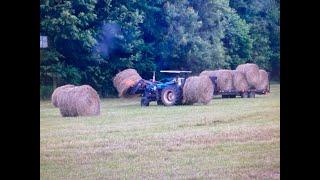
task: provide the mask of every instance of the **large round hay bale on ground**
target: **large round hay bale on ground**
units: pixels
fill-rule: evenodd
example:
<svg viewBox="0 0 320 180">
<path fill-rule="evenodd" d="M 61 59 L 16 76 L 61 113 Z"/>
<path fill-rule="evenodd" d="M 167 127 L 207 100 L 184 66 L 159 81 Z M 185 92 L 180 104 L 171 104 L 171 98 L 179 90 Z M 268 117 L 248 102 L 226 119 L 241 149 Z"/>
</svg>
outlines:
<svg viewBox="0 0 320 180">
<path fill-rule="evenodd" d="M 256 89 L 256 88 L 259 84 L 259 67 L 255 64 L 250 63 L 246 63 L 246 64 L 237 65 L 239 66 L 235 69 L 245 74 L 248 84 L 250 89 Z"/>
<path fill-rule="evenodd" d="M 99 115 L 100 113 L 100 100 L 98 94 L 91 86 L 87 85 L 83 85 L 81 86 L 77 86 L 66 89 L 58 98 L 59 104 L 59 108 L 60 112 L 63 117 L 85 116 L 92 116 Z"/>
<path fill-rule="evenodd" d="M 264 70 L 260 69 L 259 72 L 259 83 L 256 89 L 260 91 L 267 90 L 269 85 L 269 80 L 268 73 Z"/>
<path fill-rule="evenodd" d="M 127 69 L 123 71 L 122 71 L 117 74 L 116 75 L 113 79 L 113 84 L 117 90 L 118 92 L 119 97 L 131 97 L 127 95 L 126 94 L 127 90 L 134 85 L 140 80 L 142 79 L 135 69 Z"/>
<path fill-rule="evenodd" d="M 187 78 L 183 88 L 183 99 L 182 103 L 185 104 L 191 104 L 198 103 L 207 104 L 212 100 L 213 96 L 213 91 L 214 91 L 212 82 L 211 81 L 208 76 L 192 76 L 188 78 Z"/>
<path fill-rule="evenodd" d="M 244 92 L 248 90 L 249 88 L 248 83 L 246 79 L 245 74 L 241 72 L 236 70 L 232 70 L 233 80 L 233 88 L 237 91 Z"/>
<path fill-rule="evenodd" d="M 74 85 L 70 84 L 66 84 L 68 85 L 64 85 L 59 87 L 55 89 L 51 96 L 51 101 L 54 107 L 58 107 L 58 100 L 57 100 L 61 93 L 65 90 L 69 88 L 74 87 Z"/>
<path fill-rule="evenodd" d="M 212 76 L 216 76 L 217 78 L 217 84 L 216 91 L 231 91 L 233 88 L 233 81 L 232 70 L 231 70 L 219 69 L 221 70 L 216 70 L 210 71 L 212 70 L 206 70 L 200 73 L 200 77 L 201 75 Z"/>
</svg>

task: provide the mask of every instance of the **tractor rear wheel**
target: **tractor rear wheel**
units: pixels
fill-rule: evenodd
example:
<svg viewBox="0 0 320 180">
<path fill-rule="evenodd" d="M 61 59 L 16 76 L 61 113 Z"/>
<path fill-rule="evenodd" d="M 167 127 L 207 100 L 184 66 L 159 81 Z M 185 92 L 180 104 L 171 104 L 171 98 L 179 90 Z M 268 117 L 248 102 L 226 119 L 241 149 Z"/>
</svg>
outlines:
<svg viewBox="0 0 320 180">
<path fill-rule="evenodd" d="M 162 103 L 166 106 L 170 106 L 174 105 L 179 104 L 180 100 L 181 102 L 181 97 L 180 93 L 181 94 L 177 88 L 173 86 L 169 86 L 165 88 L 164 88 L 161 93 L 161 99 Z"/>
</svg>

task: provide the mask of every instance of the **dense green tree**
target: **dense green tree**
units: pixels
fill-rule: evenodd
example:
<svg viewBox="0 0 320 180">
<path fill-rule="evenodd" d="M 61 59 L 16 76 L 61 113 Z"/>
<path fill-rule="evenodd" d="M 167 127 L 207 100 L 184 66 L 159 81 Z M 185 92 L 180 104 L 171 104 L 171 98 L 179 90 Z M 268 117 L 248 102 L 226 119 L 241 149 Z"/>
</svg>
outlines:
<svg viewBox="0 0 320 180">
<path fill-rule="evenodd" d="M 163 7 L 166 2 L 165 0 L 141 0 L 137 1 L 136 8 L 140 9 L 144 13 L 145 19 L 144 17 L 144 22 L 140 24 L 141 30 L 143 33 L 144 44 L 143 49 L 142 59 L 148 64 L 152 63 L 152 67 L 143 75 L 147 79 L 151 78 L 152 73 L 149 71 L 155 71 L 159 72 L 159 70 L 163 69 L 162 65 L 163 59 L 163 52 L 166 52 L 162 45 L 163 45 L 164 37 L 167 31 L 168 25 L 165 18 L 164 14 L 165 10 Z M 158 74 L 157 78 L 161 78 L 162 74 Z"/>
<path fill-rule="evenodd" d="M 224 36 L 225 26 L 225 18 L 223 13 L 228 7 L 226 1 L 214 1 L 194 0 L 186 1 L 173 1 L 165 3 L 165 15 L 168 26 L 168 30 L 164 37 L 164 41 L 162 43 L 163 66 L 167 68 L 185 69 L 189 69 L 197 73 L 198 73 L 205 69 L 225 68 L 228 67 L 226 52 L 222 40 Z"/>
<path fill-rule="evenodd" d="M 46 0 L 48 1 L 41 1 L 41 28 L 41 32 L 49 37 L 50 41 L 50 48 L 42 51 L 43 56 L 46 60 L 41 60 L 41 73 L 42 79 L 48 79 L 47 77 L 51 75 L 51 79 L 59 85 L 69 83 L 73 83 L 90 84 L 103 95 L 114 92 L 112 85 L 112 77 L 119 71 L 129 67 L 136 68 L 141 73 L 152 71 L 154 67 L 152 59 L 143 58 L 148 51 L 145 45 L 139 25 L 143 22 L 143 13 L 134 7 L 134 1 L 113 1 L 103 0 L 97 1 L 93 0 L 83 1 L 61 1 L 61 2 Z M 68 75 L 69 78 L 63 78 L 60 71 L 65 71 L 75 76 Z M 52 62 L 44 65 L 43 62 Z M 49 58 L 53 60 L 47 60 Z"/>
<path fill-rule="evenodd" d="M 280 39 L 279 35 L 280 27 L 280 0 L 229 0 L 213 0 L 108 0 L 40 0 L 40 34 L 48 36 L 49 42 L 49 48 L 40 50 L 40 82 L 42 86 L 57 86 L 69 83 L 76 84 L 88 84 L 92 86 L 103 96 L 108 96 L 116 94 L 112 84 L 112 77 L 118 72 L 127 68 L 135 68 L 143 78 L 148 79 L 152 77 L 152 71 L 164 69 L 178 69 L 191 70 L 196 74 L 205 69 L 229 68 L 233 69 L 239 64 L 250 61 L 254 62 L 271 72 L 273 76 L 280 77 Z"/>
<path fill-rule="evenodd" d="M 213 69 L 228 68 L 229 64 L 227 62 L 227 57 L 226 51 L 224 47 L 222 39 L 224 38 L 226 29 L 227 21 L 226 14 L 231 10 L 228 6 L 228 0 L 218 0 L 220 1 L 212 0 L 190 0 L 191 4 L 198 13 L 201 21 L 202 25 L 198 32 L 203 39 L 211 45 L 207 51 L 211 52 L 211 66 L 204 67 L 201 69 Z"/>
<path fill-rule="evenodd" d="M 258 64 L 262 68 L 266 69 L 271 72 L 274 77 L 279 77 L 280 69 L 280 10 L 280 1 L 278 0 L 230 0 L 230 6 L 236 9 L 240 17 L 244 19 L 251 26 L 250 31 L 250 35 L 253 41 L 253 46 L 251 55 L 252 61 Z"/>
<path fill-rule="evenodd" d="M 270 56 L 271 70 L 272 76 L 278 79 L 279 79 L 280 75 L 280 0 L 273 0 L 272 2 L 271 0 L 270 8 L 268 8 L 268 13 L 267 18 L 269 21 L 269 30 L 270 32 L 269 37 L 272 53 L 271 58 Z"/>
<path fill-rule="evenodd" d="M 41 51 L 43 51 L 44 60 L 40 62 L 43 67 L 42 72 L 48 72 L 55 82 L 56 79 L 58 85 L 68 83 L 80 83 L 81 77 L 81 70 L 87 68 L 85 67 L 91 64 L 94 59 L 89 56 L 91 56 L 92 48 L 96 42 L 94 37 L 95 33 L 94 29 L 90 28 L 91 24 L 95 21 L 96 15 L 94 12 L 96 1 L 93 0 L 84 2 L 85 1 L 64 1 L 42 0 L 40 7 L 40 16 L 41 20 L 40 25 L 40 31 L 49 37 L 49 48 Z"/>
<path fill-rule="evenodd" d="M 200 36 L 197 32 L 198 32 L 202 24 L 196 11 L 189 4 L 187 0 L 182 0 L 184 1 L 168 2 L 165 5 L 165 13 L 166 19 L 168 26 L 167 32 L 164 37 L 164 41 L 162 43 L 162 47 L 167 47 L 163 53 L 163 67 L 166 69 L 186 69 L 195 70 L 201 66 L 205 66 L 210 64 L 204 61 L 211 57 L 205 53 L 205 51 L 209 45 Z M 202 64 L 200 60 L 198 59 L 202 59 Z"/>
<path fill-rule="evenodd" d="M 253 41 L 250 35 L 249 34 L 250 30 L 250 26 L 242 19 L 239 16 L 233 9 L 229 9 L 231 10 L 226 14 L 227 20 L 226 27 L 225 36 L 223 40 L 225 49 L 228 56 L 227 61 L 231 69 L 235 69 L 238 65 L 246 62 L 252 59 L 251 55 L 252 51 L 252 47 Z"/>
</svg>

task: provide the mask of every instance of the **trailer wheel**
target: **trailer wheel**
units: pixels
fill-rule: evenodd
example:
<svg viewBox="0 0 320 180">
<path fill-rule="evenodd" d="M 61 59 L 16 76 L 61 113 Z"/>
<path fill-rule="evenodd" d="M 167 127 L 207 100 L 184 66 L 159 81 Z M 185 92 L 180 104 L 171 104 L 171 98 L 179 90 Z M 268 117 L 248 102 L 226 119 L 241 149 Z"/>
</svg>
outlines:
<svg viewBox="0 0 320 180">
<path fill-rule="evenodd" d="M 149 100 L 147 98 L 143 97 L 142 99 L 141 97 L 141 106 L 149 106 Z"/>
<path fill-rule="evenodd" d="M 222 95 L 222 98 L 229 98 L 229 95 Z"/>
<path fill-rule="evenodd" d="M 248 93 L 247 92 L 243 92 L 241 95 L 242 98 L 248 98 Z"/>
<path fill-rule="evenodd" d="M 255 91 L 254 93 L 253 91 L 249 93 L 249 98 L 255 98 Z"/>
<path fill-rule="evenodd" d="M 173 86 L 169 86 L 165 88 L 164 88 L 161 93 L 161 99 L 162 103 L 166 106 L 170 106 L 174 105 L 179 104 L 181 100 L 181 95 L 179 94 L 181 94 L 177 88 Z"/>
</svg>

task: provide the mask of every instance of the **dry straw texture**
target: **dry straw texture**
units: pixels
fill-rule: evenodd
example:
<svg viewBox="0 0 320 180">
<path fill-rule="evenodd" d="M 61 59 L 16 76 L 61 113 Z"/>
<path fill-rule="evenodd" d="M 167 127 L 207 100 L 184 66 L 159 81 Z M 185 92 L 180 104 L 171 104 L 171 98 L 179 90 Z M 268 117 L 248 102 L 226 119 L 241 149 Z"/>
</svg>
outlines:
<svg viewBox="0 0 320 180">
<path fill-rule="evenodd" d="M 66 89 L 65 91 L 58 96 L 59 108 L 60 112 L 63 117 L 85 116 L 92 116 L 99 115 L 100 113 L 100 101 L 99 97 L 97 93 L 91 86 L 87 85 L 83 85 L 81 86 L 77 86 Z"/>
<path fill-rule="evenodd" d="M 201 75 L 212 76 L 216 76 L 217 78 L 217 84 L 216 91 L 229 91 L 233 89 L 233 80 L 232 71 L 230 70 L 219 69 L 221 70 L 216 70 L 210 71 L 212 70 L 206 70 L 200 73 L 200 77 Z"/>
<path fill-rule="evenodd" d="M 200 103 L 207 104 L 212 100 L 213 96 L 213 91 L 214 91 L 212 83 L 208 76 L 192 76 L 188 78 L 187 78 L 183 88 L 183 104 L 189 104 Z"/>
<path fill-rule="evenodd" d="M 232 71 L 233 79 L 233 88 L 237 91 L 244 92 L 248 90 L 249 88 L 248 83 L 244 74 L 244 73 L 241 72 L 236 70 L 234 70 Z"/>
<path fill-rule="evenodd" d="M 259 83 L 257 87 L 257 90 L 267 90 L 269 85 L 269 80 L 268 73 L 264 70 L 260 69 L 259 72 Z"/>
<path fill-rule="evenodd" d="M 248 84 L 250 89 L 256 89 L 259 84 L 259 68 L 256 64 L 248 63 L 246 64 L 242 64 L 240 65 L 235 69 L 245 74 Z"/>
<path fill-rule="evenodd" d="M 66 84 L 68 85 L 61 86 L 55 89 L 53 93 L 52 92 L 51 100 L 54 107 L 58 107 L 58 102 L 57 100 L 59 95 L 65 90 L 69 88 L 74 87 L 74 85 L 70 84 Z"/>
<path fill-rule="evenodd" d="M 128 96 L 126 93 L 129 88 L 135 85 L 138 81 L 142 79 L 135 69 L 127 69 L 123 71 L 122 71 L 117 74 L 116 75 L 113 80 L 113 84 L 117 90 L 118 92 L 119 97 L 130 97 L 132 96 Z"/>
</svg>

